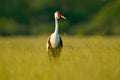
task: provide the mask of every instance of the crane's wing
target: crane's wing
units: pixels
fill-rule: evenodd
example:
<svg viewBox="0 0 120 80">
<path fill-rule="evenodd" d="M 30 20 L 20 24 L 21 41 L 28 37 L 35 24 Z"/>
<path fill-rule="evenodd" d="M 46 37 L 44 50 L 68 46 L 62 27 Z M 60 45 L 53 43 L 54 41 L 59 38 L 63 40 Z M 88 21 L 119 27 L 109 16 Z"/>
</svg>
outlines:
<svg viewBox="0 0 120 80">
<path fill-rule="evenodd" d="M 46 46 L 46 50 L 48 53 L 48 49 L 49 49 L 51 45 L 50 40 L 50 36 L 47 40 Z"/>
<path fill-rule="evenodd" d="M 59 36 L 60 38 L 60 43 L 59 44 L 62 49 L 63 46 L 63 42 L 61 36 Z"/>
</svg>

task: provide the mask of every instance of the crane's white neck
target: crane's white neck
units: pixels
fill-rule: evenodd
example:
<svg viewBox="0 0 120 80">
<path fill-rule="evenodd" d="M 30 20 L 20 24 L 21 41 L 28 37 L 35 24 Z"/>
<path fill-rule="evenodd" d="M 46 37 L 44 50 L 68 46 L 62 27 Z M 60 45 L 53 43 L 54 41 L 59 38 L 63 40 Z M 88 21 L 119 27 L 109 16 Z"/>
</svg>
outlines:
<svg viewBox="0 0 120 80">
<path fill-rule="evenodd" d="M 58 32 L 58 20 L 56 16 L 55 17 L 55 30 L 54 32 L 57 36 Z"/>
<path fill-rule="evenodd" d="M 51 36 L 51 41 L 50 39 L 52 47 L 54 47 L 54 48 L 58 45 L 59 41 L 58 26 L 58 20 L 55 16 L 55 28 L 54 32 Z"/>
</svg>

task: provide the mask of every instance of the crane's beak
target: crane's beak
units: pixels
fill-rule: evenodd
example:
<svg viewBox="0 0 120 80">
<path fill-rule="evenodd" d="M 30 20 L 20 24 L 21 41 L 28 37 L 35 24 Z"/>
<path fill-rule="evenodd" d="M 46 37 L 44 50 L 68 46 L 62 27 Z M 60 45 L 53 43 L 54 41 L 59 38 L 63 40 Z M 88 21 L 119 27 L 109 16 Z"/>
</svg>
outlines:
<svg viewBox="0 0 120 80">
<path fill-rule="evenodd" d="M 61 18 L 62 18 L 66 20 L 68 19 L 62 15 Z"/>
</svg>

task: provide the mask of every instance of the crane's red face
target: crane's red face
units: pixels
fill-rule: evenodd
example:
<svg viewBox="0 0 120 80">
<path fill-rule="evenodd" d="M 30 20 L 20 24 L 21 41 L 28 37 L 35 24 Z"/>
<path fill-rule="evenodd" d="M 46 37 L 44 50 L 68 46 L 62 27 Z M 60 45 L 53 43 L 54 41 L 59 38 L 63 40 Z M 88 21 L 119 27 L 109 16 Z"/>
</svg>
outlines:
<svg viewBox="0 0 120 80">
<path fill-rule="evenodd" d="M 58 19 L 62 18 L 66 20 L 66 19 L 62 14 L 57 11 L 56 13 L 55 11 L 55 17 Z"/>
</svg>

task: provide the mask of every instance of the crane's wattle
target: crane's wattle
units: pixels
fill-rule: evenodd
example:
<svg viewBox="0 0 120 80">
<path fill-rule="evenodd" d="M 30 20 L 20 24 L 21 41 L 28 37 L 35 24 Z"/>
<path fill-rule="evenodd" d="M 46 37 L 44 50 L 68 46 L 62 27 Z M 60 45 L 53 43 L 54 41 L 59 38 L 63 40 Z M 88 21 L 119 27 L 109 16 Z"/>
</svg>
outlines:
<svg viewBox="0 0 120 80">
<path fill-rule="evenodd" d="M 58 19 L 61 19 L 59 18 L 63 15 L 60 13 L 58 13 L 57 17 L 58 15 Z"/>
</svg>

